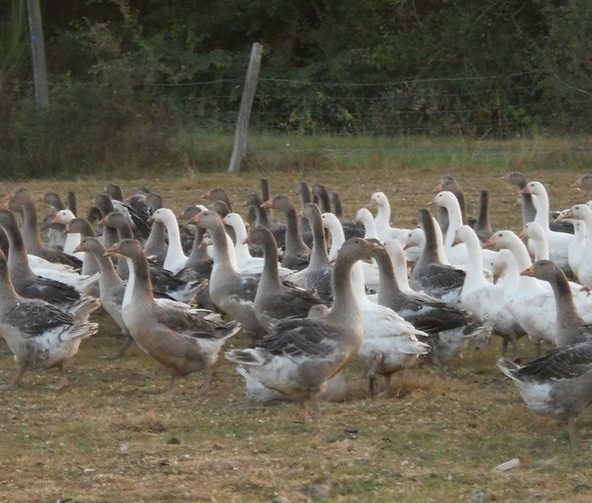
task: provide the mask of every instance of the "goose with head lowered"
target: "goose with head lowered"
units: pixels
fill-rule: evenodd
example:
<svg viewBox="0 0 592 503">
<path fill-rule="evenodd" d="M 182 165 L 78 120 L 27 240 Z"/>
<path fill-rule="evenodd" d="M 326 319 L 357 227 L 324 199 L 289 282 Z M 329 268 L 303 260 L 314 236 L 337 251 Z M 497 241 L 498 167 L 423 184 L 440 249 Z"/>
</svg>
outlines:
<svg viewBox="0 0 592 503">
<path fill-rule="evenodd" d="M 345 219 L 340 195 L 338 191 L 332 191 L 330 194 L 331 205 L 333 214 L 338 218 L 343 228 L 344 234 L 347 240 L 352 237 L 363 237 L 365 232 L 362 224 L 354 221 Z"/>
<path fill-rule="evenodd" d="M 309 318 L 286 319 L 277 324 L 273 333 L 257 342 L 254 347 L 247 349 L 238 349 L 227 352 L 226 357 L 266 387 L 279 392 L 287 399 L 301 403 L 305 413 L 307 400 L 311 404 L 313 418 L 320 419 L 319 397 L 330 379 L 342 370 L 355 354 L 364 339 L 363 320 L 351 285 L 351 268 L 358 260 L 369 259 L 373 244 L 358 238 L 353 238 L 344 244 L 337 259 L 333 276 L 334 302 L 330 312 L 324 316 Z"/>
<path fill-rule="evenodd" d="M 211 298 L 219 310 L 223 311 L 240 323 L 246 335 L 254 341 L 268 333 L 256 318 L 254 307 L 254 301 L 259 280 L 258 276 L 240 274 L 231 260 L 230 255 L 230 249 L 222 221 L 219 215 L 211 211 L 203 211 L 191 218 L 195 223 L 209 232 L 214 245 L 214 263 L 209 283 L 209 292 Z"/>
<path fill-rule="evenodd" d="M 174 308 L 169 308 L 158 305 L 153 296 L 148 264 L 141 245 L 137 240 L 125 239 L 107 251 L 107 255 L 121 254 L 127 259 L 130 273 L 122 304 L 122 318 L 131 335 L 139 346 L 162 366 L 170 375 L 169 391 L 174 388 L 177 378 L 198 371 L 204 371 L 203 391 L 209 386 L 212 376 L 212 368 L 224 343 L 241 329 L 237 322 L 222 323 L 209 320 L 189 310 L 185 311 Z"/>
<path fill-rule="evenodd" d="M 83 339 L 95 334 L 98 330 L 98 324 L 77 320 L 71 315 L 44 301 L 24 298 L 18 295 L 10 280 L 7 261 L 4 253 L 0 251 L 0 335 L 4 338 L 18 365 L 18 371 L 10 384 L 2 389 L 10 389 L 18 387 L 25 372 L 30 369 L 49 368 L 58 368 L 61 374 L 61 380 L 56 389 L 61 389 L 69 383 L 64 369 L 76 354 Z"/>
<path fill-rule="evenodd" d="M 24 241 L 14 215 L 10 210 L 0 209 L 0 226 L 7 235 L 9 242 L 8 268 L 11 280 L 16 291 L 23 297 L 43 300 L 55 305 L 60 309 L 67 312 L 78 320 L 86 321 L 92 312 L 100 307 L 100 302 L 95 298 L 81 294 L 73 287 L 58 281 L 36 275 L 32 272 L 28 262 Z"/>
</svg>

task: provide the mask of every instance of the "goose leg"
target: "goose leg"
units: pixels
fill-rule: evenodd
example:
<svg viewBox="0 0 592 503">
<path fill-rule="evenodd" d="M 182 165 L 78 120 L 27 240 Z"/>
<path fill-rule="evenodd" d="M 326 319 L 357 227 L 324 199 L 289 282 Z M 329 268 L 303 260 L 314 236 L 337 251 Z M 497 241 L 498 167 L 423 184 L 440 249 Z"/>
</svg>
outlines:
<svg viewBox="0 0 592 503">
<path fill-rule="evenodd" d="M 579 446 L 579 438 L 577 433 L 576 424 L 576 417 L 569 417 L 567 421 L 567 428 L 569 437 L 570 445 L 570 450 L 573 452 L 577 450 Z"/>
<path fill-rule="evenodd" d="M 123 357 L 131 346 L 134 341 L 132 337 L 128 334 L 123 334 L 124 340 L 122 345 L 118 351 L 113 355 L 105 356 L 101 356 L 100 359 L 107 360 L 114 360 Z"/>
<path fill-rule="evenodd" d="M 204 380 L 200 388 L 200 393 L 204 393 L 208 391 L 211 385 L 213 377 L 213 371 L 212 366 L 208 365 L 204 370 Z"/>
<path fill-rule="evenodd" d="M 370 364 L 367 371 L 368 385 L 368 391 L 370 398 L 374 398 L 377 391 L 377 387 L 376 376 L 379 363 L 382 359 L 380 355 L 376 355 Z"/>
<path fill-rule="evenodd" d="M 502 356 L 505 357 L 507 352 L 508 344 L 508 340 L 504 338 L 502 344 Z"/>
<path fill-rule="evenodd" d="M 0 387 L 0 391 L 6 391 L 16 389 L 20 384 L 22 378 L 27 368 L 27 366 L 23 364 L 20 364 L 17 373 L 12 380 L 10 384 Z"/>
<path fill-rule="evenodd" d="M 57 386 L 53 388 L 53 389 L 57 391 L 61 390 L 69 384 L 69 380 L 65 370 L 65 365 L 63 362 L 58 365 L 58 367 L 61 377 L 60 381 Z"/>
<path fill-rule="evenodd" d="M 171 374 L 168 386 L 164 389 L 162 393 L 168 395 L 174 395 L 176 391 L 177 376 L 173 374 Z"/>
<path fill-rule="evenodd" d="M 318 392 L 310 397 L 311 405 L 311 416 L 314 421 L 319 421 L 321 418 L 321 414 L 319 402 L 319 397 Z"/>
</svg>

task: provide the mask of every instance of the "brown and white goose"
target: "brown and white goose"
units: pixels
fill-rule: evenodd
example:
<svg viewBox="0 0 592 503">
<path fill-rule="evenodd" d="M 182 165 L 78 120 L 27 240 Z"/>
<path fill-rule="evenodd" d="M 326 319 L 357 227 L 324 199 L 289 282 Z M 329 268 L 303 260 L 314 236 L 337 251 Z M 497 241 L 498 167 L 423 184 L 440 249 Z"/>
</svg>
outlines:
<svg viewBox="0 0 592 503">
<path fill-rule="evenodd" d="M 241 329 L 237 322 L 220 323 L 208 320 L 188 310 L 184 311 L 159 306 L 154 299 L 147 260 L 140 244 L 137 240 L 125 239 L 107 251 L 108 255 L 121 254 L 128 260 L 129 276 L 122 305 L 122 318 L 131 335 L 139 346 L 162 366 L 170 375 L 169 390 L 173 388 L 177 378 L 198 371 L 203 371 L 204 375 L 203 391 L 209 386 L 212 376 L 212 368 L 224 343 Z"/>
<path fill-rule="evenodd" d="M 17 373 L 10 384 L 1 389 L 9 389 L 18 387 L 25 372 L 30 369 L 49 368 L 58 368 L 61 374 L 61 380 L 56 389 L 62 388 L 69 383 L 64 369 L 76 354 L 82 339 L 89 337 L 98 331 L 98 324 L 77 320 L 71 315 L 44 301 L 24 298 L 17 294 L 10 280 L 7 261 L 4 253 L 0 251 L 0 332 L 14 356 L 19 368 Z"/>
<path fill-rule="evenodd" d="M 305 412 L 307 400 L 311 404 L 313 418 L 320 419 L 319 397 L 330 379 L 342 369 L 355 354 L 363 340 L 364 332 L 361 314 L 354 295 L 351 280 L 351 269 L 354 263 L 361 259 L 369 259 L 373 244 L 358 238 L 353 238 L 344 244 L 337 259 L 333 278 L 334 302 L 330 312 L 326 316 L 300 319 L 289 319 L 279 322 L 274 333 L 262 339 L 253 348 L 228 351 L 225 356 L 266 387 L 281 393 L 287 399 L 300 402 Z"/>
</svg>

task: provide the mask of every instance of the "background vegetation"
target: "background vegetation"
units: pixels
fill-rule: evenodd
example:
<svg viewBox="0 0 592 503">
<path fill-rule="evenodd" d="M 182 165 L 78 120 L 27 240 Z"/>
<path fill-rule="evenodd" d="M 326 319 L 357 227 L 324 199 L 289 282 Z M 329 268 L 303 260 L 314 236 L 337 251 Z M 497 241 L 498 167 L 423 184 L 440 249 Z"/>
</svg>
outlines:
<svg viewBox="0 0 592 503">
<path fill-rule="evenodd" d="M 152 1 L 126 0 L 58 0 L 42 7 L 50 81 L 50 109 L 40 114 L 32 104 L 31 71 L 24 0 L 0 0 L 0 12 L 9 13 L 0 20 L 0 176 L 9 177 L 91 174 L 104 170 L 157 171 L 188 167 L 213 170 L 225 167 L 229 150 L 220 150 L 213 158 L 207 145 L 203 153 L 195 145 L 228 144 L 219 136 L 232 131 L 251 43 L 259 40 L 264 46 L 264 61 L 252 120 L 254 131 L 290 137 L 317 134 L 383 136 L 419 135 L 468 138 L 584 134 L 591 130 L 592 94 L 592 13 L 588 0 L 307 0 L 296 2 L 285 0 Z"/>
</svg>

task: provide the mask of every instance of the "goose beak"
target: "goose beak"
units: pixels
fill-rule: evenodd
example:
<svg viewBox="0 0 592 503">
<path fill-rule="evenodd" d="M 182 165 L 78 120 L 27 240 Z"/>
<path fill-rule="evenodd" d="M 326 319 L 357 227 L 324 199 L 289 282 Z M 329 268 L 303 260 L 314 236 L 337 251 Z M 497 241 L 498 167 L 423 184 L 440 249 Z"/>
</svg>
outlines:
<svg viewBox="0 0 592 503">
<path fill-rule="evenodd" d="M 272 201 L 273 200 L 269 199 L 267 200 L 261 204 L 261 207 L 267 209 L 273 208 L 272 207 Z"/>
<path fill-rule="evenodd" d="M 153 215 L 150 215 L 146 221 L 146 222 L 150 224 L 154 223 L 155 220 Z"/>
<path fill-rule="evenodd" d="M 483 247 L 487 249 L 494 250 L 498 247 L 496 245 L 496 241 L 492 238 L 488 238 L 483 244 Z"/>
<path fill-rule="evenodd" d="M 500 181 L 508 182 L 509 180 L 509 175 L 504 175 L 500 177 L 497 179 Z"/>
<path fill-rule="evenodd" d="M 61 223 L 62 221 L 62 220 L 61 216 L 56 215 L 52 220 L 51 223 Z"/>
<path fill-rule="evenodd" d="M 209 189 L 208 191 L 204 192 L 201 197 L 202 199 L 209 200 L 211 195 L 211 191 Z"/>
<path fill-rule="evenodd" d="M 118 253 L 119 251 L 119 245 L 117 244 L 108 249 L 103 255 L 107 257 L 112 257 Z"/>
<path fill-rule="evenodd" d="M 534 277 L 535 276 L 534 271 L 534 265 L 530 267 L 521 272 L 521 275 L 524 276 Z"/>
<path fill-rule="evenodd" d="M 530 194 L 532 193 L 528 190 L 528 186 L 525 187 L 519 191 L 519 194 Z"/>
<path fill-rule="evenodd" d="M 432 194 L 437 194 L 437 193 L 442 191 L 443 189 L 442 181 L 432 189 Z"/>
<path fill-rule="evenodd" d="M 518 237 L 523 240 L 528 239 L 528 236 L 525 229 L 524 228 L 518 233 Z"/>
<path fill-rule="evenodd" d="M 194 224 L 199 224 L 201 222 L 201 218 L 199 213 L 198 213 L 191 218 L 191 222 L 196 223 Z"/>
<path fill-rule="evenodd" d="M 244 245 L 246 244 L 247 245 L 251 244 L 250 240 L 248 237 L 244 239 L 242 243 Z"/>
<path fill-rule="evenodd" d="M 185 213 L 185 211 L 184 211 L 177 213 L 177 219 L 184 219 L 186 218 Z"/>
<path fill-rule="evenodd" d="M 78 245 L 73 249 L 73 253 L 81 252 L 84 251 L 80 249 L 81 245 L 80 244 Z"/>
<path fill-rule="evenodd" d="M 571 188 L 581 189 L 582 187 L 582 181 L 581 177 L 580 177 L 571 184 L 570 185 Z"/>
</svg>

